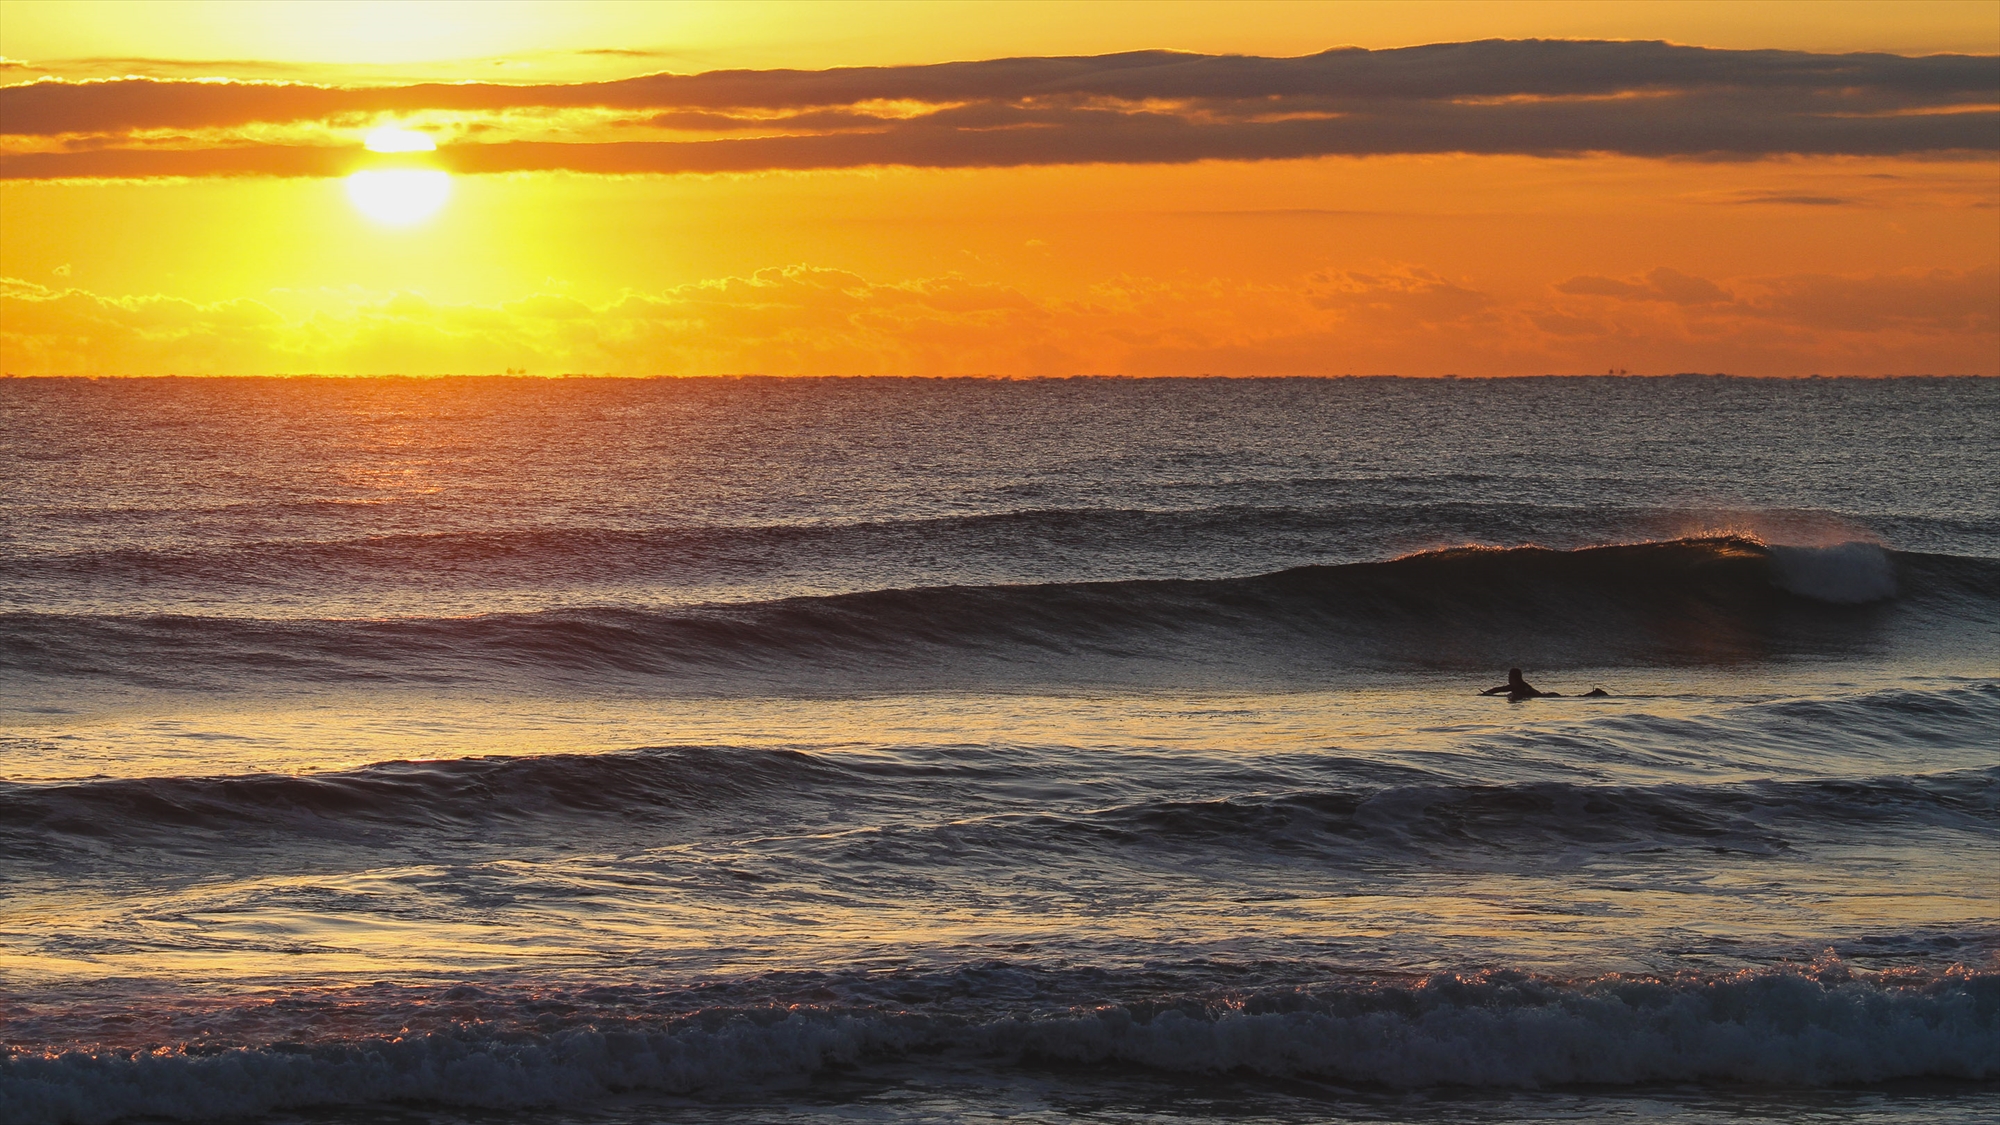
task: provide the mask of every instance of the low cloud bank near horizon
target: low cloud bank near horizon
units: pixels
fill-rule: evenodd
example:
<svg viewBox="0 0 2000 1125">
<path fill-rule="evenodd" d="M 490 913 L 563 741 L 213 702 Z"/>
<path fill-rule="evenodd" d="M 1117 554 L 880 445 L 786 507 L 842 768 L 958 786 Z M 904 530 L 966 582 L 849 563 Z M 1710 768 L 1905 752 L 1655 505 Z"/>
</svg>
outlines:
<svg viewBox="0 0 2000 1125">
<path fill-rule="evenodd" d="M 1555 155 L 1602 152 L 1649 157 L 1740 159 L 1789 154 L 1861 156 L 2000 153 L 2000 58 L 1723 50 L 1648 42 L 1496 40 L 1383 50 L 1340 49 L 1294 59 L 1152 51 L 1089 57 L 1004 59 L 919 66 L 660 74 L 608 82 L 530 85 L 475 83 L 347 87 L 294 83 L 137 79 L 29 82 L 0 88 L 0 177 L 20 178 L 342 174 L 355 166 L 360 130 L 388 120 L 428 128 L 444 142 L 434 164 L 465 173 L 557 170 L 615 174 L 799 170 L 874 166 L 959 167 L 1289 159 L 1315 156 L 1444 153 Z"/>
<path fill-rule="evenodd" d="M 1508 298 L 1405 262 L 1316 271 L 1287 286 L 1171 283 L 1129 276 L 1106 280 L 1082 298 L 1054 299 L 951 275 L 887 283 L 810 265 L 776 268 L 593 304 L 549 293 L 497 305 L 449 304 L 403 292 L 290 318 L 252 298 L 206 304 L 161 296 L 115 297 L 0 278 L 0 369 L 12 374 L 476 374 L 508 370 L 645 375 L 1161 375 L 1520 374 L 1706 370 L 1755 375 L 2000 374 L 2000 268 L 1708 279 L 1661 267 L 1630 277 L 1577 276 L 1529 296 Z"/>
</svg>

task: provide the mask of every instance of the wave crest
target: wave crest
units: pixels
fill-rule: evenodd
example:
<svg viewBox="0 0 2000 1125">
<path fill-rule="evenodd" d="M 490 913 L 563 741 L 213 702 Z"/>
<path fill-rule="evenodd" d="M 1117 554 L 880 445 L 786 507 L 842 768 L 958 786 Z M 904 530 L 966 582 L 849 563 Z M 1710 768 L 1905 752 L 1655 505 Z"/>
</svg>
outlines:
<svg viewBox="0 0 2000 1125">
<path fill-rule="evenodd" d="M 1978 1080 L 2000 1076 L 2000 974 L 1953 970 L 1858 979 L 1833 957 L 1807 968 L 1665 978 L 1614 976 L 1566 982 L 1509 971 L 1437 976 L 1415 984 L 1273 989 L 1232 997 L 1174 996 L 1046 1014 L 955 1015 L 948 1012 L 791 1006 L 703 1011 L 653 1024 L 586 1025 L 545 1032 L 499 1030 L 476 1021 L 397 1036 L 259 1045 L 0 1053 L 0 1110 L 10 1122 L 82 1125 L 141 1115 L 186 1119 L 253 1114 L 289 1107 L 416 1100 L 492 1108 L 581 1103 L 632 1090 L 679 1094 L 753 1089 L 807 1078 L 824 1068 L 945 1055 L 987 1066 L 1057 1064 L 1125 1065 L 1182 1073 L 1244 1073 L 1412 1088 L 1446 1085 L 1517 1088 L 1572 1084 L 1727 1081 L 1796 1087 L 1934 1076 Z"/>
<path fill-rule="evenodd" d="M 1255 577 L 929 587 L 661 609 L 581 608 L 462 617 L 284 620 L 170 616 L 0 615 L 0 665 L 33 674 L 104 675 L 155 686 L 216 687 L 263 679 L 453 682 L 541 679 L 602 684 L 607 677 L 772 682 L 815 688 L 930 686 L 937 682 L 1179 675 L 1233 666 L 1260 677 L 1322 676 L 1327 669 L 1562 667 L 1720 662 L 1800 654 L 1837 654 L 1882 643 L 1889 630 L 1961 631 L 2000 619 L 2000 562 L 1933 556 L 1895 556 L 1867 543 L 1818 548 L 1771 547 L 1739 536 L 1583 548 L 1452 548 L 1375 563 L 1304 567 Z M 1904 583 L 1910 595 L 1886 606 Z"/>
</svg>

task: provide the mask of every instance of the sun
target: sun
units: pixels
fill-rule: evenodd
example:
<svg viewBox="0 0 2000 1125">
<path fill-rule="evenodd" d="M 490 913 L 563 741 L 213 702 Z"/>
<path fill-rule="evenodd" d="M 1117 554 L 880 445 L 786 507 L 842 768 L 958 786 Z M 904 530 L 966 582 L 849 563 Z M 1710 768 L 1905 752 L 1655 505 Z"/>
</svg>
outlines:
<svg viewBox="0 0 2000 1125">
<path fill-rule="evenodd" d="M 449 174 L 439 170 L 406 168 L 357 170 L 346 178 L 346 189 L 350 200 L 359 211 L 376 222 L 393 226 L 407 226 L 426 220 L 438 212 L 450 197 L 452 187 Z M 365 143 L 370 152 L 396 154 L 434 151 L 436 146 L 429 136 L 418 131 L 384 127 L 369 132 Z"/>
<path fill-rule="evenodd" d="M 432 217 L 450 197 L 452 187 L 449 174 L 441 171 L 395 169 L 358 171 L 346 178 L 346 192 L 354 206 L 373 221 L 393 226 L 408 226 Z"/>
<path fill-rule="evenodd" d="M 391 153 L 426 152 L 436 150 L 435 142 L 426 134 L 420 131 L 391 127 L 380 127 L 369 132 L 364 141 L 365 146 L 370 152 Z"/>
</svg>

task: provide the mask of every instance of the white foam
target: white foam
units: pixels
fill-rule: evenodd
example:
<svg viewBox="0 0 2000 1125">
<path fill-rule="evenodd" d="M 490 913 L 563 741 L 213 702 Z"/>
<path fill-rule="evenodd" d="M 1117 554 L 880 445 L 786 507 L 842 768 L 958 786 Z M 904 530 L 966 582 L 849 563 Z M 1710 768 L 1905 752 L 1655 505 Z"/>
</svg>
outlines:
<svg viewBox="0 0 2000 1125">
<path fill-rule="evenodd" d="M 1720 1080 L 1765 1084 L 1817 1085 L 1921 1076 L 2000 1078 L 2000 974 L 1962 971 L 1904 984 L 1852 980 L 1837 963 L 1807 972 L 1767 972 L 1669 980 L 1606 978 L 1567 985 L 1510 974 L 1436 978 L 1418 987 L 1259 994 L 1235 1003 L 1193 1002 L 1149 1016 L 1116 1006 L 1036 1018 L 975 1019 L 943 1014 L 778 1010 L 708 1014 L 654 1031 L 573 1030 L 548 1036 L 496 1035 L 472 1027 L 405 1038 L 193 1052 L 21 1054 L 0 1057 L 0 1119 L 20 1123 L 102 1123 L 140 1114 L 191 1120 L 251 1114 L 287 1107 L 414 1100 L 493 1108 L 585 1103 L 618 1091 L 688 1092 L 755 1088 L 808 1077 L 824 1067 L 943 1051 L 1004 1066 L 1039 1060 L 1131 1064 L 1183 1073 L 1236 1071 L 1415 1087 L 1445 1084 L 1499 1087 Z"/>
<path fill-rule="evenodd" d="M 1773 545 L 1769 548 L 1776 581 L 1782 588 L 1801 596 L 1836 604 L 1862 604 L 1893 598 L 1898 590 L 1892 561 L 1883 547 L 1870 542 L 1852 541 L 1819 547 Z"/>
</svg>

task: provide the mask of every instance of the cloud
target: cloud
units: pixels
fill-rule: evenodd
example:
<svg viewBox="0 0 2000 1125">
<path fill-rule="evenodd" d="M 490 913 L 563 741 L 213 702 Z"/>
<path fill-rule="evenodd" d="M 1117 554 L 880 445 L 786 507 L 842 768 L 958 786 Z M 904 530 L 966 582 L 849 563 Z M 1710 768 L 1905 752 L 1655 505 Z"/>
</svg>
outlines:
<svg viewBox="0 0 2000 1125">
<path fill-rule="evenodd" d="M 438 302 L 410 293 L 384 295 L 289 321 L 259 301 L 241 300 L 206 305 L 162 296 L 114 298 L 11 279 L 0 280 L 0 363 L 16 374 L 479 373 L 522 367 L 541 374 L 570 371 L 673 375 L 748 372 L 783 374 L 971 374 L 1027 371 L 1020 338 L 1031 336 L 1043 359 L 1082 364 L 1082 356 L 1057 347 L 1064 332 L 1047 330 L 1060 309 L 1005 287 L 946 277 L 877 283 L 842 271 L 798 266 L 706 281 L 593 306 L 562 295 L 540 294 L 494 306 Z"/>
<path fill-rule="evenodd" d="M 502 372 L 688 375 L 729 373 L 1059 376 L 1077 374 L 1536 374 L 1553 372 L 1717 370 L 1769 375 L 2000 372 L 2000 267 L 1848 276 L 1819 274 L 1729 278 L 1726 284 L 1659 268 L 1631 280 L 1601 279 L 1639 294 L 1556 291 L 1511 298 L 1413 263 L 1318 269 L 1285 285 L 1120 276 L 1103 279 L 1079 296 L 1059 298 L 950 275 L 885 282 L 838 270 L 796 264 L 591 303 L 550 292 L 492 305 L 438 302 L 410 292 L 318 301 L 320 312 L 289 317 L 254 299 L 203 304 L 162 296 L 116 297 L 0 280 L 0 368 L 14 374 L 425 374 Z"/>
<path fill-rule="evenodd" d="M 1854 204 L 1855 200 L 1839 197 L 1820 195 L 1763 191 L 1740 192 L 1724 202 L 1737 205 L 1773 204 L 1803 206 L 1845 206 Z"/>
<path fill-rule="evenodd" d="M 359 126 L 380 116 L 445 115 L 484 142 L 446 146 L 438 158 L 457 171 L 713 172 L 899 165 L 942 167 L 1279 159 L 1342 154 L 1612 152 L 1645 156 L 1740 158 L 1782 153 L 1870 155 L 2000 151 L 1992 58 L 1718 50 L 1658 43 L 1499 40 L 1374 51 L 1347 48 L 1291 59 L 1146 52 L 1091 57 L 1006 59 L 921 66 L 662 74 L 607 82 L 509 85 L 479 82 L 347 87 L 295 83 L 157 80 L 39 81 L 0 88 L 0 131 L 16 139 L 0 175 L 24 177 L 254 174 L 321 175 L 353 154 L 328 145 L 318 157 L 272 145 L 149 143 L 160 130 L 188 137 L 258 125 Z M 561 140 L 523 139 L 518 131 L 537 122 L 572 128 Z M 70 141 L 88 136 L 118 142 L 82 152 Z M 762 135 L 690 138 L 676 134 L 729 132 Z"/>
<path fill-rule="evenodd" d="M 1487 311 L 1493 302 L 1489 295 L 1451 281 L 1429 270 L 1406 265 L 1380 271 L 1319 271 L 1307 277 L 1306 295 L 1314 307 L 1340 312 L 1345 322 L 1367 320 L 1383 327 L 1396 323 L 1425 328 L 1447 323 L 1463 323 Z"/>
<path fill-rule="evenodd" d="M 1686 323 L 1718 332 L 1726 322 L 1762 322 L 1844 336 L 1872 333 L 1906 332 L 1924 335 L 1991 336 L 2000 331 L 2000 265 L 1963 270 L 1934 269 L 1859 276 L 1808 274 L 1739 279 L 1733 292 L 1710 280 L 1659 266 L 1638 279 L 1623 280 L 1587 275 L 1570 278 L 1555 287 L 1558 293 L 1632 303 L 1655 302 L 1681 306 L 1700 318 Z"/>
<path fill-rule="evenodd" d="M 1826 275 L 1793 275 L 1767 279 L 1747 303 L 1750 313 L 1817 330 L 1850 333 L 1905 331 L 1929 335 L 1993 336 L 2000 331 L 2000 266 L 1988 266 L 1962 271 L 1938 269 L 1861 277 Z"/>
<path fill-rule="evenodd" d="M 1682 305 L 1712 304 L 1731 300 L 1730 294 L 1709 280 L 1688 275 L 1664 266 L 1655 268 L 1639 280 L 1625 281 L 1590 275 L 1574 277 L 1558 285 L 1557 290 L 1565 294 L 1609 297 L 1625 301 L 1662 301 Z"/>
<path fill-rule="evenodd" d="M 0 279 L 0 363 L 11 373 L 103 373 L 188 371 L 192 373 L 230 373 L 270 359 L 283 352 L 288 326 L 275 311 L 256 301 L 236 300 L 205 305 L 169 297 L 104 298 L 78 289 L 55 290 L 15 279 Z"/>
</svg>

